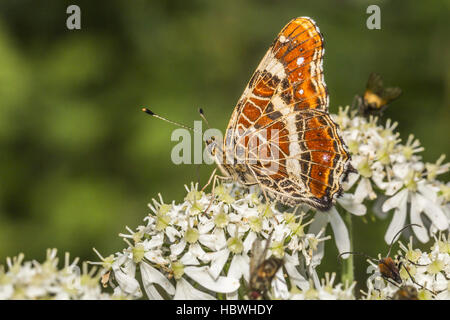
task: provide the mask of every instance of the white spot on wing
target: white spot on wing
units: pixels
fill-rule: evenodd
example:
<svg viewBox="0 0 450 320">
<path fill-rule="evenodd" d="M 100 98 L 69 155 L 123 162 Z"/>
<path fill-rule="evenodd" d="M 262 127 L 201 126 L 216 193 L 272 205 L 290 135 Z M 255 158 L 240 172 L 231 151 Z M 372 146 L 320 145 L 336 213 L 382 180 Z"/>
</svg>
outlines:
<svg viewBox="0 0 450 320">
<path fill-rule="evenodd" d="M 286 77 L 286 75 L 283 64 L 277 60 L 272 52 L 270 52 L 270 53 L 267 57 L 268 61 L 269 61 L 267 65 L 266 70 L 273 75 L 277 76 L 280 80 Z"/>
</svg>

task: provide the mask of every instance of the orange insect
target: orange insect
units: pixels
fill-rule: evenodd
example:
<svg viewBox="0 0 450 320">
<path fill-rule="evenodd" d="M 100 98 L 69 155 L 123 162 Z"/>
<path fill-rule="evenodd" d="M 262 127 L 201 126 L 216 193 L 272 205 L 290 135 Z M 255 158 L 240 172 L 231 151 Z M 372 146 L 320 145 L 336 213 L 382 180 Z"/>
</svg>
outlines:
<svg viewBox="0 0 450 320">
<path fill-rule="evenodd" d="M 371 257 L 364 253 L 356 252 L 344 252 L 339 255 L 338 258 L 345 254 L 356 254 L 366 256 L 370 260 L 376 263 L 379 269 L 379 271 L 383 279 L 396 286 L 400 288 L 403 283 L 400 273 L 402 266 L 408 274 L 412 282 L 421 288 L 426 289 L 424 286 L 416 282 L 406 266 L 404 265 L 402 260 L 394 260 L 389 256 L 393 245 L 397 237 L 407 228 L 414 226 L 423 227 L 416 224 L 408 224 L 400 230 L 397 233 L 393 238 L 389 247 L 388 253 L 385 258 L 377 259 Z M 409 260 L 405 258 L 400 256 L 402 258 L 413 264 L 419 266 L 423 266 Z M 429 290 L 430 292 L 435 293 Z"/>
</svg>

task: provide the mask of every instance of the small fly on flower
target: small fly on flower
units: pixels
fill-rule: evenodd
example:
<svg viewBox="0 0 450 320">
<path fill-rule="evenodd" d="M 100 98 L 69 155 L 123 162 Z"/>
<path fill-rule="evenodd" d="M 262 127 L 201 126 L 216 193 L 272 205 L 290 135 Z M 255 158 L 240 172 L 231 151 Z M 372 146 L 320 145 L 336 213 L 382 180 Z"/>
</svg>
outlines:
<svg viewBox="0 0 450 320">
<path fill-rule="evenodd" d="M 383 81 L 380 75 L 376 73 L 371 73 L 368 80 L 365 91 L 362 97 L 358 95 L 355 98 L 353 106 L 356 107 L 361 115 L 367 117 L 370 115 L 381 115 L 384 110 L 388 107 L 388 104 L 396 99 L 400 96 L 402 92 L 399 87 L 391 87 L 383 88 Z"/>
<path fill-rule="evenodd" d="M 268 300 L 267 293 L 270 288 L 273 279 L 275 275 L 282 266 L 284 262 L 283 260 L 272 256 L 266 259 L 266 257 L 272 234 L 270 234 L 263 249 L 261 245 L 261 240 L 257 239 L 254 242 L 252 246 L 252 256 L 250 262 L 250 270 L 249 293 L 249 298 L 253 300 L 260 299 Z"/>
<path fill-rule="evenodd" d="M 356 254 L 366 256 L 370 260 L 377 264 L 380 273 L 383 279 L 384 279 L 398 288 L 402 288 L 401 286 L 403 283 L 400 273 L 401 268 L 403 267 L 414 284 L 423 289 L 430 291 L 433 295 L 435 293 L 427 289 L 422 285 L 416 282 L 412 275 L 410 273 L 407 266 L 404 264 L 404 260 L 410 263 L 418 266 L 422 266 L 407 259 L 401 256 L 397 257 L 403 259 L 397 259 L 395 260 L 390 257 L 390 253 L 393 245 L 396 241 L 396 238 L 407 228 L 414 226 L 423 227 L 416 224 L 408 224 L 400 230 L 397 233 L 393 238 L 389 247 L 388 253 L 385 258 L 377 259 L 371 257 L 364 253 L 356 252 L 344 252 L 339 255 L 338 258 L 345 254 Z"/>
<path fill-rule="evenodd" d="M 418 296 L 418 292 L 416 288 L 412 286 L 408 285 L 404 285 L 399 288 L 394 294 L 392 298 L 394 300 L 419 300 Z"/>
</svg>

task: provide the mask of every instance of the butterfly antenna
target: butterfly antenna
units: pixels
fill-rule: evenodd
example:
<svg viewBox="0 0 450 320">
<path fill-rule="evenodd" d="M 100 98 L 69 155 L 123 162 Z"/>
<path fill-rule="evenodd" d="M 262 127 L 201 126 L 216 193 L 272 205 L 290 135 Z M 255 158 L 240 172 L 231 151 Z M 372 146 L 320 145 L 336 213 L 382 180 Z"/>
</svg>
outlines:
<svg viewBox="0 0 450 320">
<path fill-rule="evenodd" d="M 211 128 L 208 121 L 207 120 L 205 116 L 202 108 L 199 108 L 198 111 L 200 115 L 200 116 L 204 121 L 208 127 L 209 128 Z"/>
<path fill-rule="evenodd" d="M 347 254 L 360 255 L 364 256 L 369 259 L 373 261 L 377 261 L 379 260 L 375 259 L 368 255 L 364 253 L 360 252 L 354 252 L 348 251 L 350 252 L 344 252 L 339 254 L 338 256 L 338 260 L 341 259 L 342 259 L 342 255 Z"/>
<path fill-rule="evenodd" d="M 397 237 L 398 236 L 406 229 L 412 226 L 416 226 L 421 227 L 423 226 L 416 224 L 407 224 L 401 229 L 397 232 L 391 241 L 388 252 L 386 257 L 389 257 L 393 244 L 394 244 Z"/>
<path fill-rule="evenodd" d="M 197 131 L 192 128 L 183 124 L 173 121 L 167 119 L 157 114 L 145 107 L 144 106 L 141 110 L 151 116 L 167 122 L 183 128 L 187 129 L 191 131 Z"/>
</svg>

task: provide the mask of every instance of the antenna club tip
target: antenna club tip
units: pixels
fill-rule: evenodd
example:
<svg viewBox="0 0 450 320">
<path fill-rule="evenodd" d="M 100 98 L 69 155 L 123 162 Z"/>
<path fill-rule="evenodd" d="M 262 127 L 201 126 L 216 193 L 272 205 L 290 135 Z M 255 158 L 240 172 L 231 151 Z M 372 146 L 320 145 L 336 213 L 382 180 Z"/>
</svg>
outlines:
<svg viewBox="0 0 450 320">
<path fill-rule="evenodd" d="M 142 107 L 141 110 L 146 113 L 150 115 L 154 115 L 154 113 L 152 111 L 145 107 Z"/>
</svg>

